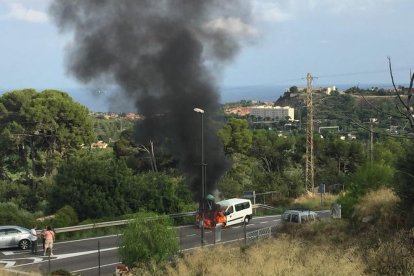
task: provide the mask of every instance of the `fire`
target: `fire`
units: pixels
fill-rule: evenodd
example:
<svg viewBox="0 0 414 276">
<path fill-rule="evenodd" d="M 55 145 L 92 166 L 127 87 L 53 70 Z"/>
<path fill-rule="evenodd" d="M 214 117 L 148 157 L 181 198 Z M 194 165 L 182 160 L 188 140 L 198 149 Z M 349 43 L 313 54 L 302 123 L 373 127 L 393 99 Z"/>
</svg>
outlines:
<svg viewBox="0 0 414 276">
<path fill-rule="evenodd" d="M 206 210 L 204 213 L 204 228 L 210 229 L 214 228 L 218 224 L 222 224 L 224 227 L 226 224 L 226 218 L 222 210 Z M 201 228 L 202 215 L 202 211 L 200 211 L 197 215 L 197 223 Z"/>
<path fill-rule="evenodd" d="M 224 213 L 222 209 L 221 211 L 221 206 L 217 204 L 215 204 L 214 200 L 214 196 L 208 195 L 206 200 L 207 206 L 204 211 L 204 222 L 203 219 L 203 212 L 201 209 L 197 214 L 196 221 L 198 226 L 200 227 L 204 224 L 204 228 L 211 229 L 216 227 L 216 225 L 221 224 L 225 226 L 227 221 Z"/>
</svg>

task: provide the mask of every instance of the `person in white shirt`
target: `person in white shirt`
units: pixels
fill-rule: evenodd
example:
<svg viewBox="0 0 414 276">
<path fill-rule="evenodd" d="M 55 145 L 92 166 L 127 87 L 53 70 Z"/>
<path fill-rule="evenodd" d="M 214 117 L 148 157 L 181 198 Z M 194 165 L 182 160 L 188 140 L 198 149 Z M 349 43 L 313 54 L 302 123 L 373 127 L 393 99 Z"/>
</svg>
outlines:
<svg viewBox="0 0 414 276">
<path fill-rule="evenodd" d="M 30 231 L 31 237 L 30 235 L 31 245 L 31 253 L 33 254 L 37 254 L 37 230 L 36 232 L 37 226 L 35 225 Z"/>
</svg>

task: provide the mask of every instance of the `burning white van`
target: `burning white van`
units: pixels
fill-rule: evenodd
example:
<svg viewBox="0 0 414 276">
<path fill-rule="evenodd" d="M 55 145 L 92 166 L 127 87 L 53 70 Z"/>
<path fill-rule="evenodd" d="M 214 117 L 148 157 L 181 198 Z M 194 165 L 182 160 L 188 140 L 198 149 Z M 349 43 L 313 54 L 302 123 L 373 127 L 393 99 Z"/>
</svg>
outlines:
<svg viewBox="0 0 414 276">
<path fill-rule="evenodd" d="M 240 223 L 244 223 L 248 224 L 252 217 L 253 212 L 252 207 L 251 201 L 248 199 L 233 198 L 217 202 L 218 205 L 220 205 L 220 209 L 226 217 L 226 226 L 228 226 Z"/>
</svg>

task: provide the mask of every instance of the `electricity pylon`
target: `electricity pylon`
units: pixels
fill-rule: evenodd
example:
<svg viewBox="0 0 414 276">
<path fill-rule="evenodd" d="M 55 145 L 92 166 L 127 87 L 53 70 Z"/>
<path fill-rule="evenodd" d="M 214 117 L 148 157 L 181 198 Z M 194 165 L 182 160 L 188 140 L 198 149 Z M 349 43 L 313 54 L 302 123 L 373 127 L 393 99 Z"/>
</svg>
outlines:
<svg viewBox="0 0 414 276">
<path fill-rule="evenodd" d="M 312 89 L 312 84 L 313 78 L 311 74 L 312 73 L 308 73 L 306 78 L 307 80 L 307 95 L 306 99 L 307 113 L 307 117 L 306 140 L 306 188 L 309 193 L 313 194 L 314 190 L 314 163 L 313 140 L 313 134 L 314 130 L 313 117 L 313 112 Z"/>
</svg>

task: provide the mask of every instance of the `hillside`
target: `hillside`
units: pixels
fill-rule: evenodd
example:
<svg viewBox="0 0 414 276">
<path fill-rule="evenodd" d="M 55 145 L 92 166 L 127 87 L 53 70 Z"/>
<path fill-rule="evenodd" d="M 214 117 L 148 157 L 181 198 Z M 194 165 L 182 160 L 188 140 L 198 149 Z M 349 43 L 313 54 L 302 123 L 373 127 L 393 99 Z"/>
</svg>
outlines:
<svg viewBox="0 0 414 276">
<path fill-rule="evenodd" d="M 390 128 L 397 129 L 401 132 L 404 129 L 406 122 L 398 112 L 396 106 L 399 102 L 396 96 L 391 94 L 381 95 L 374 95 L 369 91 L 366 93 L 360 93 L 356 94 L 350 93 L 340 93 L 335 92 L 330 95 L 324 93 L 318 92 L 313 93 L 313 107 L 315 130 L 320 126 L 339 126 L 340 130 L 355 131 L 360 130 L 363 125 L 370 122 L 371 118 L 376 118 L 375 128 L 377 128 L 381 131 L 389 131 Z M 290 106 L 295 108 L 295 119 L 306 122 L 306 92 L 295 93 L 285 92 L 274 104 L 280 106 Z M 402 98 L 405 99 L 404 95 Z"/>
</svg>

